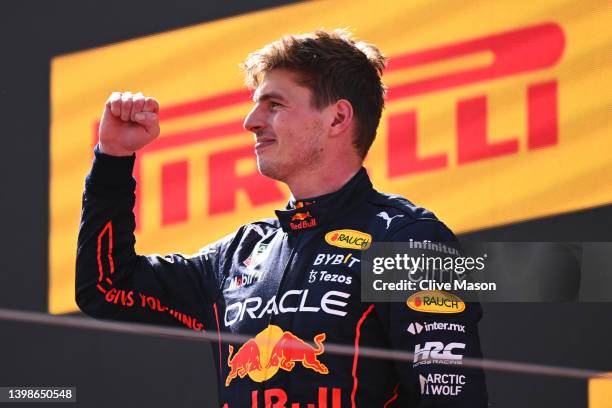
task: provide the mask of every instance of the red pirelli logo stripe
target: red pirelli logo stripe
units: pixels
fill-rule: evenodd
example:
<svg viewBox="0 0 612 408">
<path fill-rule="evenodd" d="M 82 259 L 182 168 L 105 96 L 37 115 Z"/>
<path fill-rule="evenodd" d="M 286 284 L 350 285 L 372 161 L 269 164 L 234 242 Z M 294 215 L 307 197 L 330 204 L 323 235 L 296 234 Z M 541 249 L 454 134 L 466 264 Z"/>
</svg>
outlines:
<svg viewBox="0 0 612 408">
<path fill-rule="evenodd" d="M 554 23 L 546 23 L 442 46 L 424 50 L 391 57 L 387 70 L 388 73 L 395 71 L 417 67 L 472 54 L 490 52 L 494 55 L 493 63 L 487 66 L 472 68 L 413 81 L 390 88 L 388 95 L 389 100 L 444 90 L 473 83 L 492 80 L 522 73 L 544 69 L 555 65 L 561 58 L 565 45 L 565 39 L 563 31 L 559 25 Z"/>
</svg>

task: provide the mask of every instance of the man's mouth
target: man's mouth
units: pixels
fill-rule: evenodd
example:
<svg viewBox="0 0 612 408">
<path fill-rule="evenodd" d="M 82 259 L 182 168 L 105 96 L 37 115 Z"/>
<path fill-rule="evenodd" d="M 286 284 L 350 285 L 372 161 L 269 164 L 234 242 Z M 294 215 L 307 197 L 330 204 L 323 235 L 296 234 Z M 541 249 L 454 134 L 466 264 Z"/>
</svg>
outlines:
<svg viewBox="0 0 612 408">
<path fill-rule="evenodd" d="M 275 143 L 276 143 L 276 140 L 272 138 L 263 137 L 256 140 L 255 146 L 255 150 L 258 151 Z"/>
</svg>

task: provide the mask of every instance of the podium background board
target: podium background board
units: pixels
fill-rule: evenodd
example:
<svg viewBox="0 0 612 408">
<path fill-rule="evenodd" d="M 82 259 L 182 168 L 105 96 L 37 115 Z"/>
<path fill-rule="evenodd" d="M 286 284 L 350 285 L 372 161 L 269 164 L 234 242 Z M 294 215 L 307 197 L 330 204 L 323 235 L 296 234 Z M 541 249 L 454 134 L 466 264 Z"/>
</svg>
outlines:
<svg viewBox="0 0 612 408">
<path fill-rule="evenodd" d="M 237 188 L 211 214 L 210 157 L 235 165 L 227 170 L 237 178 L 253 175 L 252 159 L 245 155 L 251 140 L 237 125 L 249 106 L 236 65 L 250 51 L 286 32 L 306 31 L 321 26 L 352 26 L 357 37 L 377 43 L 392 58 L 386 78 L 390 86 L 387 112 L 367 166 L 379 189 L 399 193 L 433 210 L 465 239 L 535 241 L 612 241 L 612 208 L 610 197 L 610 29 L 603 23 L 610 20 L 611 8 L 608 2 L 522 2 L 504 5 L 493 2 L 411 2 L 409 9 L 391 1 L 374 14 L 366 6 L 349 3 L 303 3 L 235 1 L 210 6 L 191 0 L 172 5 L 148 1 L 44 2 L 28 0 L 7 3 L 0 16 L 0 108 L 3 131 L 0 214 L 4 214 L 1 243 L 0 307 L 66 313 L 75 311 L 72 284 L 81 190 L 91 159 L 95 124 L 107 95 L 114 89 L 139 89 L 159 97 L 166 111 L 162 126 L 167 145 L 175 136 L 203 129 L 215 130 L 224 136 L 145 153 L 141 163 L 140 198 L 147 200 L 139 215 L 138 248 L 141 252 L 192 251 L 244 222 L 267 215 L 284 200 L 256 203 L 247 189 Z M 133 404 L 152 406 L 216 406 L 216 387 L 209 350 L 198 343 L 39 326 L 0 321 L 0 385 L 76 385 L 79 406 L 96 407 Z M 480 327 L 484 353 L 488 358 L 611 371 L 612 331 L 608 323 L 612 307 L 608 302 L 555 304 L 487 305 Z M 495 407 L 535 406 L 587 407 L 590 385 L 581 380 L 491 372 L 486 372 L 491 401 Z M 533 50 L 544 37 L 555 53 L 537 67 L 493 77 L 486 68 L 500 61 L 494 46 L 498 35 L 516 35 L 527 29 L 544 30 L 528 37 Z M 163 186 L 176 185 L 188 200 L 169 201 Z M 247 102 L 220 106 L 224 96 L 245 97 Z M 216 101 L 218 108 L 198 110 L 198 101 Z M 472 71 L 472 75 L 454 77 L 460 84 L 449 85 L 448 75 Z M 466 141 L 478 142 L 479 154 L 466 150 Z M 148 48 L 146 53 L 129 52 L 133 46 Z M 129 67 L 119 56 L 130 56 Z"/>
<path fill-rule="evenodd" d="M 141 253 L 192 252 L 251 221 L 271 216 L 275 208 L 282 207 L 288 195 L 285 186 L 256 174 L 252 137 L 241 125 L 252 104 L 238 67 L 248 53 L 288 33 L 301 33 L 321 28 L 350 27 L 358 38 L 375 43 L 390 59 L 384 78 L 389 92 L 379 131 L 366 164 L 377 190 L 400 194 L 436 213 L 454 231 L 460 233 L 612 203 L 611 173 L 612 125 L 610 119 L 612 68 L 603 55 L 610 52 L 612 36 L 606 26 L 611 11 L 597 1 L 561 4 L 557 1 L 486 2 L 469 5 L 454 2 L 390 1 L 381 6 L 372 2 L 300 3 L 202 24 L 52 58 L 51 67 L 49 307 L 50 312 L 76 311 L 73 293 L 74 238 L 78 225 L 83 179 L 89 169 L 97 124 L 105 99 L 115 90 L 141 91 L 160 99 L 162 136 L 137 155 L 137 250 Z"/>
</svg>

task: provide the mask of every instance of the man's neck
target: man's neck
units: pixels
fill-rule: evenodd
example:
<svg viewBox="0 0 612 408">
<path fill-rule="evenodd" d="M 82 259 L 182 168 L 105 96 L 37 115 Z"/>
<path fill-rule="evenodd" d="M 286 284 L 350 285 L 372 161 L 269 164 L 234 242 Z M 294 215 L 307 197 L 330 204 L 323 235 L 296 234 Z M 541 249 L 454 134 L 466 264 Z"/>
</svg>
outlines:
<svg viewBox="0 0 612 408">
<path fill-rule="evenodd" d="M 359 166 L 342 169 L 336 169 L 324 171 L 319 170 L 309 173 L 300 174 L 291 180 L 287 181 L 288 186 L 294 199 L 299 200 L 313 198 L 338 191 L 360 170 Z"/>
</svg>

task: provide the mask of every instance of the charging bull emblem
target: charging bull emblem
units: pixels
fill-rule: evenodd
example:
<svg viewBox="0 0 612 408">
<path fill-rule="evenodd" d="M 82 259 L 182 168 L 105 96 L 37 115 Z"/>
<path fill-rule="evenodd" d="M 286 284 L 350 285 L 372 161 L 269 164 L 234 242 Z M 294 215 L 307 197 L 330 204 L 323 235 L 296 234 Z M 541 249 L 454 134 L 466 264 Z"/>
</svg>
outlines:
<svg viewBox="0 0 612 408">
<path fill-rule="evenodd" d="M 315 347 L 289 331 L 283 331 L 279 326 L 271 325 L 243 344 L 234 355 L 233 346 L 229 345 L 229 353 L 227 362 L 230 370 L 225 382 L 226 387 L 237 377 L 242 378 L 249 376 L 253 381 L 261 382 L 272 377 L 281 369 L 288 371 L 293 370 L 297 363 L 320 374 L 328 374 L 329 370 L 318 358 L 324 351 L 325 332 L 314 336 Z"/>
</svg>

